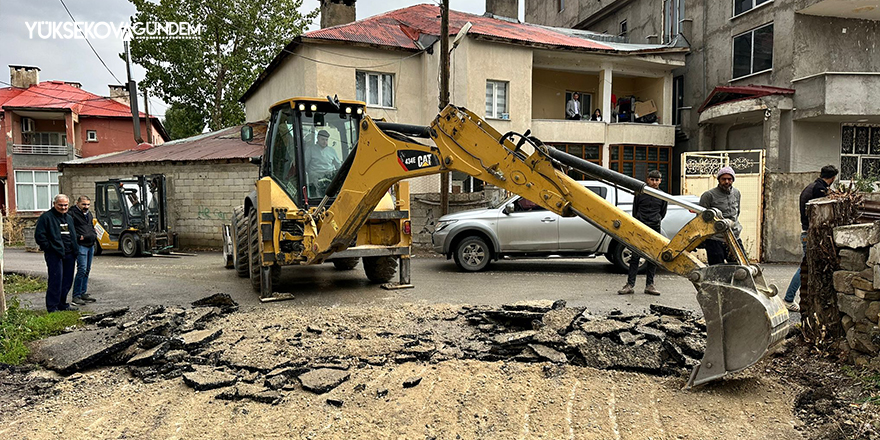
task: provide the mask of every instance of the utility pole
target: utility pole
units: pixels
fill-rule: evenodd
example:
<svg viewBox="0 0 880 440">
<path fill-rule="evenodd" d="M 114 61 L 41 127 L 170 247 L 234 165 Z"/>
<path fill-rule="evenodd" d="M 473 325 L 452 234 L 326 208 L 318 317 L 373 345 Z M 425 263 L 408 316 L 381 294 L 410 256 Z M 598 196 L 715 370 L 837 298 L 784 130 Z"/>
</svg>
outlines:
<svg viewBox="0 0 880 440">
<path fill-rule="evenodd" d="M 145 126 L 147 133 L 147 142 L 152 145 L 153 143 L 153 139 L 150 118 L 148 99 L 148 92 L 146 86 L 143 91 L 144 95 L 145 120 Z"/>
<path fill-rule="evenodd" d="M 128 82 L 130 108 L 132 113 L 134 134 L 134 138 L 138 145 L 144 142 L 140 132 L 140 125 L 139 114 L 137 106 L 137 95 L 136 82 L 132 80 L 130 65 L 130 57 L 129 42 L 125 40 L 124 46 L 126 61 L 127 76 Z"/>
<path fill-rule="evenodd" d="M 440 40 L 441 62 L 439 106 L 442 111 L 449 103 L 450 54 L 448 37 L 449 31 L 449 0 L 441 0 L 441 17 Z M 449 172 L 443 172 L 440 176 L 440 199 L 441 215 L 447 214 L 449 209 Z"/>
</svg>

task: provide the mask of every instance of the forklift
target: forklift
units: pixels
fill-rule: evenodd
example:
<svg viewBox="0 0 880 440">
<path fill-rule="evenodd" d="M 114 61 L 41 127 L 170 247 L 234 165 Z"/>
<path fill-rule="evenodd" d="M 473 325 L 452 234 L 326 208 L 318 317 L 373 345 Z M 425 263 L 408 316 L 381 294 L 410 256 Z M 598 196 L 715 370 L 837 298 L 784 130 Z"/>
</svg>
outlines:
<svg viewBox="0 0 880 440">
<path fill-rule="evenodd" d="M 169 230 L 168 221 L 165 175 L 159 174 L 153 175 L 138 175 L 131 179 L 112 179 L 96 183 L 94 206 L 95 210 L 94 226 L 97 233 L 96 254 L 100 255 L 105 250 L 111 251 L 120 250 L 126 258 L 144 255 L 167 254 L 179 247 L 178 234 Z"/>
</svg>

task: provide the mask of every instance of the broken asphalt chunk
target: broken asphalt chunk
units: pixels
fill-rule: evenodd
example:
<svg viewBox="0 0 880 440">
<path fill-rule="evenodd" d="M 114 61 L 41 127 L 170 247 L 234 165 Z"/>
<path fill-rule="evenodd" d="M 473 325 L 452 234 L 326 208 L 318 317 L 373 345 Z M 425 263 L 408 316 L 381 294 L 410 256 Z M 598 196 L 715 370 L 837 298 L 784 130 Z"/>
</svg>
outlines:
<svg viewBox="0 0 880 440">
<path fill-rule="evenodd" d="M 535 354 L 541 358 L 548 360 L 555 363 L 567 363 L 568 361 L 567 357 L 565 354 L 546 346 L 538 344 L 529 344 L 528 347 L 533 350 Z"/>
<path fill-rule="evenodd" d="M 229 294 L 223 293 L 219 293 L 212 295 L 193 302 L 190 304 L 194 307 L 218 307 L 225 313 L 238 308 L 238 304 L 233 300 Z"/>
<path fill-rule="evenodd" d="M 91 315 L 85 316 L 81 318 L 84 323 L 89 324 L 95 324 L 100 322 L 105 319 L 110 318 L 118 317 L 123 315 L 129 311 L 129 307 L 125 307 Z"/>
<path fill-rule="evenodd" d="M 180 335 L 179 339 L 172 340 L 172 344 L 177 348 L 181 348 L 185 350 L 191 350 L 204 347 L 208 343 L 219 337 L 222 333 L 222 329 L 218 329 L 214 330 L 199 330 L 193 331 Z"/>
<path fill-rule="evenodd" d="M 326 398 L 326 403 L 330 405 L 338 408 L 343 406 L 344 402 L 342 399 L 336 398 L 328 398 L 327 400 Z"/>
<path fill-rule="evenodd" d="M 403 388 L 411 388 L 416 386 L 421 382 L 422 378 L 418 376 L 414 376 L 409 378 L 403 382 Z"/>
<path fill-rule="evenodd" d="M 681 318 L 687 318 L 691 316 L 693 312 L 683 309 L 677 308 L 655 304 L 649 304 L 649 310 L 660 315 L 667 315 L 676 317 Z"/>
<path fill-rule="evenodd" d="M 603 336 L 615 334 L 632 328 L 632 325 L 621 321 L 610 319 L 606 319 L 604 320 L 587 321 L 580 324 L 581 330 L 588 334 Z"/>
<path fill-rule="evenodd" d="M 321 368 L 304 373 L 298 377 L 304 389 L 318 394 L 322 394 L 328 392 L 349 379 L 350 375 L 347 371 L 327 368 Z"/>
<path fill-rule="evenodd" d="M 159 361 L 169 349 L 171 345 L 166 342 L 163 342 L 132 357 L 127 363 L 131 365 L 146 365 L 153 364 Z"/>
<path fill-rule="evenodd" d="M 193 372 L 183 373 L 183 379 L 184 383 L 197 391 L 202 391 L 225 387 L 235 384 L 239 380 L 237 376 L 221 371 L 216 371 L 209 367 L 201 366 L 197 366 Z"/>
</svg>

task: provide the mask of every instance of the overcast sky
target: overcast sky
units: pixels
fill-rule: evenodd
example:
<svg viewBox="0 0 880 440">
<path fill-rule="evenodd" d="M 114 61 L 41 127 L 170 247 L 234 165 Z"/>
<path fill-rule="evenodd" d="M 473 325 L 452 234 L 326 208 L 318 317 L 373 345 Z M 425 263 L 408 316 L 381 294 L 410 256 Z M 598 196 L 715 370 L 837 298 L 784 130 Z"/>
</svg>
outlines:
<svg viewBox="0 0 880 440">
<path fill-rule="evenodd" d="M 27 25 L 37 22 L 72 22 L 60 0 L 0 0 L 3 22 L 0 28 L 0 68 L 7 70 L 0 72 L 0 87 L 7 87 L 9 82 L 8 65 L 32 65 L 40 68 L 40 81 L 59 80 L 80 82 L 85 90 L 104 96 L 109 94 L 108 84 L 124 84 L 126 77 L 125 63 L 117 56 L 123 51 L 123 40 L 114 38 L 89 40 L 110 70 L 105 68 L 84 39 L 40 39 L 35 30 L 33 39 Z M 77 22 L 127 22 L 135 12 L 134 6 L 127 0 L 63 0 Z M 432 0 L 419 1 L 409 0 L 358 0 L 357 5 L 357 20 L 420 3 L 432 3 Z M 450 7 L 454 10 L 477 14 L 485 13 L 485 2 L 478 0 L 451 0 Z M 165 104 L 155 98 L 151 98 L 151 114 L 164 114 Z M 304 13 L 318 8 L 318 0 L 304 0 L 301 9 Z M 144 69 L 134 65 L 132 75 L 137 82 L 144 77 Z M 319 28 L 320 16 L 308 29 L 313 30 Z M 521 16 L 524 1 L 520 0 Z"/>
</svg>

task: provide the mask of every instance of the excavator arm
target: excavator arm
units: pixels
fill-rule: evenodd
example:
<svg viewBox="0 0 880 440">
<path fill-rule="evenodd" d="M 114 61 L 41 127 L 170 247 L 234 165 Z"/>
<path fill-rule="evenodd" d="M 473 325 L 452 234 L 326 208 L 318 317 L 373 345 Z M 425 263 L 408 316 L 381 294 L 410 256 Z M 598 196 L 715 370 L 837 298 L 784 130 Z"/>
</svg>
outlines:
<svg viewBox="0 0 880 440">
<path fill-rule="evenodd" d="M 459 171 L 522 196 L 562 216 L 578 216 L 604 231 L 654 263 L 687 278 L 694 284 L 707 327 L 707 344 L 703 360 L 692 372 L 688 385 L 698 385 L 746 368 L 759 360 L 783 339 L 788 327 L 788 314 L 774 286 L 767 285 L 758 266 L 751 265 L 732 232 L 731 224 L 716 211 L 680 201 L 639 181 L 567 154 L 528 136 L 511 133 L 502 135 L 477 115 L 463 108 L 448 105 L 428 127 L 376 122 L 367 116 L 361 121 L 358 145 L 331 183 L 327 193 L 336 195 L 335 202 L 325 210 L 323 201 L 313 213 L 318 232 L 314 237 L 306 237 L 305 248 L 309 264 L 319 262 L 344 249 L 352 242 L 372 211 L 393 184 L 403 179 L 452 171 Z M 699 214 L 670 240 L 664 237 L 572 179 L 563 170 L 567 166 L 593 177 L 688 208 Z M 730 248 L 735 251 L 738 264 L 706 267 L 690 252 L 707 239 L 723 232 Z M 431 138 L 433 145 L 419 142 L 414 137 Z"/>
</svg>

